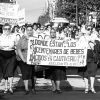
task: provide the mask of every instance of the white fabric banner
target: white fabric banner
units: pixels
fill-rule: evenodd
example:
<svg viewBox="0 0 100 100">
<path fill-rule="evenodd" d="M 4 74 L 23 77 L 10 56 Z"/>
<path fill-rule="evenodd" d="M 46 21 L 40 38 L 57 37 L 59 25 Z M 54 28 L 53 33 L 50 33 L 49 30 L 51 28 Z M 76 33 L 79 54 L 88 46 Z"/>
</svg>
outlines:
<svg viewBox="0 0 100 100">
<path fill-rule="evenodd" d="M 18 25 L 23 26 L 21 25 L 25 25 L 25 9 L 22 9 L 18 11 Z"/>
<path fill-rule="evenodd" d="M 6 3 L 0 3 L 0 24 L 4 24 L 7 23 L 15 25 L 18 24 L 23 24 L 24 23 L 25 25 L 25 9 L 21 9 L 20 11 L 19 6 L 18 4 Z"/>
<path fill-rule="evenodd" d="M 30 64 L 34 65 L 35 64 L 43 65 L 58 66 L 67 66 L 84 67 L 86 65 L 87 53 L 87 47 L 80 46 L 83 45 L 78 42 L 80 41 L 66 41 L 66 42 L 62 40 L 42 40 L 35 38 L 31 37 L 33 38 L 30 38 L 28 44 L 28 48 L 27 63 Z"/>
<path fill-rule="evenodd" d="M 17 17 L 19 6 L 18 4 L 4 3 L 0 3 L 0 17 L 7 18 L 15 18 L 16 20 Z"/>
</svg>

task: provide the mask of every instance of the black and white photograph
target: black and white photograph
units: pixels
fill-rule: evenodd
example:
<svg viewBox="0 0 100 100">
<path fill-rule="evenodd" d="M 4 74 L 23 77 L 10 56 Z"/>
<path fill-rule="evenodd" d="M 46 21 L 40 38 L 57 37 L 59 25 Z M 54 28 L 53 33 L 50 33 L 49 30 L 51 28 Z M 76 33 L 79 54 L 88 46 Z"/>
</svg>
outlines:
<svg viewBox="0 0 100 100">
<path fill-rule="evenodd" d="M 100 100 L 100 0 L 0 0 L 0 100 Z"/>
</svg>

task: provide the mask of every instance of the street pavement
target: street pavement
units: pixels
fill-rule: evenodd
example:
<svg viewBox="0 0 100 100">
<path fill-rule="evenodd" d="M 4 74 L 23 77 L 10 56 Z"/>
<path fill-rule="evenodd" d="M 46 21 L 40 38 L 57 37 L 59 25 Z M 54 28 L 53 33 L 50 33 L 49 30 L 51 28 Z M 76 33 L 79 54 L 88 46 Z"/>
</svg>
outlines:
<svg viewBox="0 0 100 100">
<path fill-rule="evenodd" d="M 62 93 L 60 94 L 56 94 L 51 92 L 51 81 L 43 78 L 38 78 L 36 82 L 36 93 L 37 94 L 29 92 L 31 93 L 27 95 L 24 94 L 23 80 L 19 77 L 14 77 L 13 85 L 14 93 L 13 95 L 9 94 L 4 95 L 1 91 L 0 96 L 1 94 L 0 99 L 1 100 L 33 100 L 31 99 L 36 100 L 100 100 L 100 79 L 98 75 L 95 81 L 95 88 L 97 92 L 96 94 L 90 94 L 92 93 L 86 94 L 85 95 L 84 91 L 85 86 L 84 81 L 82 78 L 83 77 L 73 75 L 74 76 L 68 76 L 67 80 L 66 81 L 62 81 L 61 84 Z M 4 81 L 2 78 L 0 85 L 0 90 L 4 90 Z"/>
</svg>

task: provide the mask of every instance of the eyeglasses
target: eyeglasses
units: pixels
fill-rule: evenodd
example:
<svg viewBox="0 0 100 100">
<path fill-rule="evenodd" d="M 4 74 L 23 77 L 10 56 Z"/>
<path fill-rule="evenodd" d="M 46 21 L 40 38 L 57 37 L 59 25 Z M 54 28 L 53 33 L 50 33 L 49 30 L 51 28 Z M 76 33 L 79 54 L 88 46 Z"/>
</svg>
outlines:
<svg viewBox="0 0 100 100">
<path fill-rule="evenodd" d="M 89 27 L 87 30 L 91 30 Z"/>
<path fill-rule="evenodd" d="M 10 30 L 10 28 L 3 28 L 3 30 Z"/>
<path fill-rule="evenodd" d="M 25 31 L 34 31 L 32 29 L 28 29 Z"/>
</svg>

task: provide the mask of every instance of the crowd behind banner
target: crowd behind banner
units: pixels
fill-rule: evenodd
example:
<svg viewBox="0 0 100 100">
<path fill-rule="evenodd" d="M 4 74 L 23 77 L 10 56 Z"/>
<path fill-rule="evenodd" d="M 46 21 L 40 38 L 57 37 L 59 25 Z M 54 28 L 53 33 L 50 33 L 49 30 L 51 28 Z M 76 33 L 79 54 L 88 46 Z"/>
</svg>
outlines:
<svg viewBox="0 0 100 100">
<path fill-rule="evenodd" d="M 14 50 L 16 54 L 16 66 L 19 66 L 20 69 L 22 74 L 22 79 L 24 80 L 25 90 L 25 94 L 29 94 L 28 84 L 28 80 L 31 79 L 33 83 L 33 85 L 36 80 L 36 76 L 37 76 L 39 72 L 35 72 L 40 68 L 40 70 L 45 70 L 45 75 L 46 77 L 51 79 L 52 85 L 53 86 L 52 91 L 54 93 L 62 93 L 60 87 L 60 81 L 62 80 L 66 80 L 66 68 L 71 67 L 78 67 L 78 70 L 79 74 L 83 76 L 85 83 L 85 93 L 88 93 L 90 89 L 92 93 L 96 93 L 95 89 L 94 88 L 94 82 L 97 69 L 98 64 L 99 66 L 100 56 L 100 32 L 96 27 L 83 25 L 77 27 L 68 25 L 55 27 L 49 24 L 50 25 L 45 26 L 38 23 L 35 23 L 31 24 L 26 24 L 22 26 L 11 26 L 11 34 L 14 34 L 14 37 L 16 37 L 16 41 L 13 49 L 9 49 L 5 47 L 2 50 L 2 46 L 0 41 L 0 46 L 1 52 L 0 50 L 0 55 L 5 52 L 5 49 L 7 54 L 9 50 L 10 50 L 12 55 L 12 50 Z M 1 39 L 5 37 L 3 36 L 5 27 L 10 26 L 11 25 L 6 24 L 5 26 L 1 27 L 1 31 L 0 38 Z M 8 80 L 9 76 L 9 75 L 5 77 L 3 75 L 3 79 Z M 7 85 L 6 83 L 6 87 L 4 93 L 8 93 Z M 10 89 L 11 94 L 13 94 L 12 85 L 12 83 Z M 34 84 L 32 88 L 34 91 Z M 92 84 L 89 84 L 89 78 L 90 79 L 90 83 Z M 1 72 L 5 75 L 6 71 L 4 74 L 1 70 Z M 12 72 L 12 77 L 14 77 L 13 74 Z M 0 59 L 4 59 L 4 57 Z"/>
</svg>

